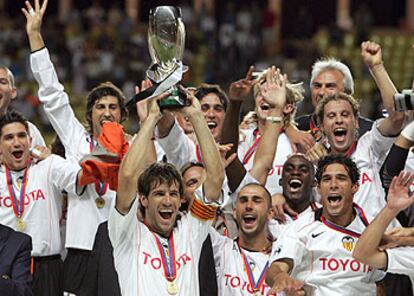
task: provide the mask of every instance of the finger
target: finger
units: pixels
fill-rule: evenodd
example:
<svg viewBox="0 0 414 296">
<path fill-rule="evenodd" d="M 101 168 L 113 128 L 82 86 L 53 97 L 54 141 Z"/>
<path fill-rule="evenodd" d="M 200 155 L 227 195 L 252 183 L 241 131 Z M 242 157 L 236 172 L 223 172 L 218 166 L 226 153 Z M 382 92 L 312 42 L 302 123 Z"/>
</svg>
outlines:
<svg viewBox="0 0 414 296">
<path fill-rule="evenodd" d="M 225 163 L 225 167 L 226 167 L 230 164 L 236 159 L 237 155 L 238 154 L 234 153 L 232 154 L 226 159 Z"/>
<path fill-rule="evenodd" d="M 29 1 L 25 1 L 25 3 L 27 11 L 29 14 L 30 15 L 29 11 L 33 10 L 33 8 L 30 2 Z"/>
<path fill-rule="evenodd" d="M 30 15 L 26 9 L 25 8 L 21 8 L 22 13 L 23 13 L 27 20 L 28 20 Z"/>
<path fill-rule="evenodd" d="M 402 228 L 400 227 L 396 227 L 394 228 L 389 230 L 384 233 L 385 235 L 390 236 L 395 235 L 399 235 L 400 232 L 402 232 Z"/>
<path fill-rule="evenodd" d="M 135 94 L 139 94 L 140 92 L 140 90 L 138 86 L 135 86 Z"/>
<path fill-rule="evenodd" d="M 167 91 L 153 98 L 154 100 L 159 101 L 169 96 L 171 94 Z"/>
<path fill-rule="evenodd" d="M 247 79 L 245 80 L 250 80 L 252 79 L 252 75 L 254 70 L 254 65 L 252 65 L 250 66 L 245 78 Z"/>
<path fill-rule="evenodd" d="M 40 9 L 39 0 L 35 0 L 34 2 L 35 8 L 35 12 L 38 13 Z"/>
<path fill-rule="evenodd" d="M 43 16 L 46 10 L 48 2 L 48 0 L 44 0 L 42 4 L 41 9 L 40 11 L 42 16 Z"/>
</svg>

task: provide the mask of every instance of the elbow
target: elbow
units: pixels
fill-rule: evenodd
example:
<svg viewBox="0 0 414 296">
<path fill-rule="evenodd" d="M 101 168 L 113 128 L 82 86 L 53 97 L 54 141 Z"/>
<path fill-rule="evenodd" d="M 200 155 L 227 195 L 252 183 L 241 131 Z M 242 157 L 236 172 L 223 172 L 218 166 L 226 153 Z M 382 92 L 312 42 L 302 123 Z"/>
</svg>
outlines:
<svg viewBox="0 0 414 296">
<path fill-rule="evenodd" d="M 401 128 L 403 124 L 405 119 L 405 115 L 404 112 L 400 112 L 394 111 L 389 115 L 389 117 L 391 121 L 393 126 Z"/>
</svg>

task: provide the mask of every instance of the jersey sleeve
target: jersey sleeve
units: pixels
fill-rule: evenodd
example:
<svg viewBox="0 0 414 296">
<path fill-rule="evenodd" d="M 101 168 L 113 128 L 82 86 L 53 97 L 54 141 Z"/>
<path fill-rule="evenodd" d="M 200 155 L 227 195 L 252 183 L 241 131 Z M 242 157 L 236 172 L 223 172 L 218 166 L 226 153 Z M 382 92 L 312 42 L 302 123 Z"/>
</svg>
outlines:
<svg viewBox="0 0 414 296">
<path fill-rule="evenodd" d="M 284 229 L 277 240 L 273 243 L 272 248 L 271 256 L 269 262 L 272 263 L 279 260 L 284 259 L 292 259 L 294 264 L 293 269 L 297 266 L 303 261 L 302 259 L 306 253 L 306 247 L 304 243 L 300 239 L 294 222 Z"/>
<path fill-rule="evenodd" d="M 222 235 L 216 230 L 212 227 L 211 226 L 209 233 L 210 235 L 213 252 L 216 270 L 216 273 L 219 274 L 221 262 L 222 257 L 225 243 L 228 238 Z"/>
<path fill-rule="evenodd" d="M 109 236 L 114 250 L 118 248 L 121 243 L 126 240 L 133 242 L 137 242 L 137 233 L 138 223 L 137 212 L 139 203 L 138 198 L 135 198 L 128 213 L 126 215 L 122 215 L 115 207 L 115 201 L 110 210 L 108 222 L 108 226 Z"/>
<path fill-rule="evenodd" d="M 51 165 L 51 180 L 55 186 L 60 190 L 58 191 L 64 190 L 69 193 L 77 195 L 76 191 L 78 174 L 81 169 L 81 167 L 75 162 L 70 161 L 56 155 L 51 155 L 52 160 Z"/>
<path fill-rule="evenodd" d="M 192 233 L 193 241 L 198 242 L 202 245 L 207 236 L 209 232 L 217 211 L 217 206 L 210 204 L 206 204 L 203 196 L 201 187 L 195 191 L 194 198 L 189 211 L 189 218 L 191 222 L 192 228 Z"/>
<path fill-rule="evenodd" d="M 175 165 L 177 169 L 181 169 L 186 163 L 193 161 L 201 161 L 197 157 L 196 150 L 196 146 L 192 140 L 187 136 L 177 122 L 175 121 L 174 125 L 169 133 L 166 137 L 156 139 L 164 151 L 169 162 Z"/>
<path fill-rule="evenodd" d="M 379 130 L 378 127 L 383 119 L 375 121 L 373 126 L 371 130 L 362 136 L 358 144 L 358 145 L 362 145 L 370 150 L 372 154 L 372 159 L 376 160 L 378 167 L 381 167 L 384 161 L 387 154 L 390 149 L 396 138 L 394 137 L 387 137 L 382 135 Z"/>
<path fill-rule="evenodd" d="M 413 278 L 414 274 L 414 268 L 413 270 L 414 262 L 414 247 L 400 247 L 392 249 L 387 249 L 386 251 L 388 258 L 387 268 L 386 271 L 390 273 L 400 274 L 404 274 L 408 275 Z"/>
<path fill-rule="evenodd" d="M 64 89 L 63 85 L 58 81 L 58 77 L 55 69 L 51 61 L 48 50 L 45 48 L 31 54 L 30 58 L 31 68 L 35 79 L 39 86 L 38 96 L 43 105 L 44 110 L 51 124 L 65 147 L 67 158 L 71 156 L 76 158 L 75 154 L 79 147 L 80 137 L 84 136 L 86 131 L 82 124 L 77 119 L 70 105 L 68 96 Z"/>
<path fill-rule="evenodd" d="M 30 122 L 28 122 L 29 129 L 29 133 L 32 139 L 31 148 L 33 148 L 38 145 L 41 146 L 45 147 L 46 145 L 43 137 L 38 129 L 35 125 Z"/>
</svg>

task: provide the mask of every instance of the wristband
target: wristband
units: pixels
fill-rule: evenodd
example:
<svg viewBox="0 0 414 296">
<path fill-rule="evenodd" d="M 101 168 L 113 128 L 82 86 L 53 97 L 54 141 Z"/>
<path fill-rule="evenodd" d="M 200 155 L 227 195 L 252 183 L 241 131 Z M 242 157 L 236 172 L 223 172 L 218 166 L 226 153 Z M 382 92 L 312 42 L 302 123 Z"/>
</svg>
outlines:
<svg viewBox="0 0 414 296">
<path fill-rule="evenodd" d="M 281 117 L 271 116 L 267 116 L 266 119 L 266 121 L 268 121 L 272 123 L 278 123 L 282 122 L 283 118 Z"/>
</svg>

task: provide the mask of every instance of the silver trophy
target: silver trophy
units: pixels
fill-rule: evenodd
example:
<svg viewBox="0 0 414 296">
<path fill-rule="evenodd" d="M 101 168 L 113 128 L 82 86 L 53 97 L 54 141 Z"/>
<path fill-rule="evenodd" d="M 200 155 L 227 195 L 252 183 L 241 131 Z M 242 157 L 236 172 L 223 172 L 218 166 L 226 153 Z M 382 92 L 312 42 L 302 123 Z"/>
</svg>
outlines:
<svg viewBox="0 0 414 296">
<path fill-rule="evenodd" d="M 175 108 L 184 106 L 186 102 L 186 95 L 176 86 L 182 80 L 182 74 L 189 68 L 182 64 L 185 40 L 185 27 L 182 21 L 180 8 L 171 6 L 158 6 L 150 11 L 149 21 L 148 40 L 149 51 L 152 61 L 152 63 L 146 73 L 148 77 L 153 83 L 153 87 L 137 95 L 126 104 L 128 105 L 138 101 L 156 96 L 168 90 L 171 95 L 160 102 L 160 108 Z"/>
</svg>

